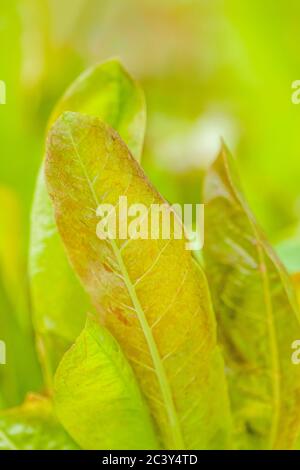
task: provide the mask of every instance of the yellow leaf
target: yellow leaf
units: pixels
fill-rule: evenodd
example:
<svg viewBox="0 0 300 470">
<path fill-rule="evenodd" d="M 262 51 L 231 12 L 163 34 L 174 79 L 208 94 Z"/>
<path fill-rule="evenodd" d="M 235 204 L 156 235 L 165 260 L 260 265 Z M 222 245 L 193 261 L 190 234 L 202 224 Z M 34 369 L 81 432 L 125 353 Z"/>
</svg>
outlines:
<svg viewBox="0 0 300 470">
<path fill-rule="evenodd" d="M 237 447 L 243 449 L 292 449 L 300 424 L 300 367 L 292 363 L 292 343 L 300 338 L 299 313 L 292 286 L 287 273 L 263 234 L 248 206 L 241 191 L 232 158 L 225 146 L 207 176 L 205 181 L 206 219 L 206 230 L 204 256 L 209 279 L 211 281 L 214 304 L 225 356 Z"/>
<path fill-rule="evenodd" d="M 229 418 L 223 363 L 216 341 L 216 326 L 206 279 L 186 247 L 186 239 L 176 240 L 172 231 L 170 239 L 129 239 L 101 240 L 96 234 L 98 219 L 96 211 L 100 203 L 118 204 L 119 196 L 127 196 L 128 204 L 143 203 L 149 210 L 152 203 L 160 204 L 166 203 L 149 182 L 140 167 L 116 132 L 98 119 L 74 113 L 65 113 L 56 123 L 50 132 L 47 146 L 46 175 L 49 192 L 54 204 L 57 225 L 72 264 L 98 310 L 100 319 L 114 335 L 132 365 L 159 431 L 159 436 L 164 447 L 170 449 L 225 448 L 228 444 Z M 171 210 L 172 220 L 176 218 Z"/>
</svg>

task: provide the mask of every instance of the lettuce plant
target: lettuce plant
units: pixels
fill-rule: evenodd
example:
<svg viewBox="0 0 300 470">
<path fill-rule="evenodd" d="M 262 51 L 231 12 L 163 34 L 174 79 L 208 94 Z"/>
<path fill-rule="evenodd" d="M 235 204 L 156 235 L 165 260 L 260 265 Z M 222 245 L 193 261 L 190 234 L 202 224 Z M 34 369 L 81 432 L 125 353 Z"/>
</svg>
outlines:
<svg viewBox="0 0 300 470">
<path fill-rule="evenodd" d="M 228 382 L 231 399 L 236 441 L 239 447 L 252 449 L 289 448 L 297 437 L 299 426 L 299 389 L 300 369 L 291 362 L 291 345 L 299 336 L 299 313 L 294 291 L 285 269 L 270 246 L 247 205 L 234 169 L 232 158 L 224 147 L 216 162 L 208 173 L 205 184 L 205 199 L 207 203 L 206 220 L 208 228 L 204 255 L 206 259 L 207 271 L 213 295 L 225 360 L 229 369 Z M 227 223 L 223 223 L 226 216 Z"/>
<path fill-rule="evenodd" d="M 3 411 L 0 415 L 0 448 L 15 449 L 265 449 L 294 448 L 297 444 L 300 422 L 300 369 L 291 363 L 291 343 L 300 336 L 299 314 L 292 284 L 284 268 L 263 235 L 244 199 L 236 175 L 232 158 L 224 145 L 216 162 L 207 173 L 204 186 L 204 198 L 207 205 L 204 269 L 185 245 L 186 240 L 177 240 L 173 232 L 170 239 L 127 239 L 101 240 L 96 234 L 98 205 L 103 202 L 116 206 L 120 196 L 127 195 L 129 204 L 142 203 L 149 208 L 153 204 L 167 203 L 147 178 L 140 164 L 146 124 L 145 99 L 140 88 L 115 59 L 85 72 L 70 88 L 57 105 L 49 121 L 45 158 L 38 179 L 33 209 L 29 264 L 33 317 L 40 360 L 44 374 L 44 395 L 29 397 L 22 407 Z"/>
</svg>

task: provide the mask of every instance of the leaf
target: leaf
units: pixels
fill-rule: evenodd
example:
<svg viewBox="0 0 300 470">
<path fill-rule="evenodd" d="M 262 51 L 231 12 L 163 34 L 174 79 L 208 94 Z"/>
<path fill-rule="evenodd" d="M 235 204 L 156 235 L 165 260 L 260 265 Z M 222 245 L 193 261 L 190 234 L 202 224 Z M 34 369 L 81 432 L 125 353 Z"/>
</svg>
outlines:
<svg viewBox="0 0 300 470">
<path fill-rule="evenodd" d="M 40 354 L 49 386 L 51 385 L 53 375 L 63 354 L 70 346 L 83 328 L 87 311 L 91 310 L 90 302 L 80 285 L 70 266 L 56 228 L 51 204 L 45 186 L 43 164 L 37 182 L 32 214 L 31 227 L 30 258 L 30 266 L 31 287 L 36 329 Z M 110 60 L 87 71 L 75 81 L 58 104 L 49 122 L 55 120 L 64 110 L 72 110 L 98 116 L 118 130 L 128 144 L 136 158 L 140 158 L 143 144 L 146 117 L 144 96 L 140 88 L 129 76 L 117 60 Z"/>
<path fill-rule="evenodd" d="M 209 279 L 213 288 L 213 297 L 219 328 L 220 337 L 224 350 L 235 429 L 237 447 L 243 449 L 280 449 L 291 448 L 298 431 L 300 420 L 300 368 L 293 365 L 291 359 L 293 342 L 300 337 L 299 318 L 293 290 L 288 275 L 263 235 L 240 190 L 232 159 L 225 146 L 207 176 L 205 183 L 206 221 L 206 233 L 204 251 L 204 256 Z"/>
<path fill-rule="evenodd" d="M 108 126 L 97 119 L 74 113 L 65 113 L 50 131 L 47 148 L 46 173 L 49 192 L 54 204 L 57 224 L 71 261 L 98 310 L 100 319 L 116 338 L 133 367 L 157 425 L 163 446 L 169 449 L 222 448 L 226 446 L 229 425 L 226 389 L 224 381 L 223 361 L 216 343 L 215 331 L 216 327 L 205 277 L 186 247 L 186 239 L 175 240 L 173 231 L 170 240 L 101 240 L 96 234 L 98 219 L 95 212 L 101 202 L 117 205 L 120 195 L 128 197 L 128 206 L 134 203 L 143 203 L 148 209 L 152 203 L 166 203 L 151 185 L 119 136 Z M 178 220 L 167 206 L 166 211 L 172 215 L 173 222 Z"/>
<path fill-rule="evenodd" d="M 33 396 L 20 407 L 8 410 L 0 413 L 0 450 L 74 450 L 78 448 L 77 446 L 64 430 L 53 414 L 51 402 L 47 399 L 39 397 Z"/>
<path fill-rule="evenodd" d="M 84 326 L 86 312 L 91 309 L 89 300 L 72 270 L 68 261 L 56 228 L 51 204 L 45 186 L 43 173 L 40 173 L 37 185 L 32 215 L 31 231 L 30 264 L 31 290 L 35 328 L 37 336 L 39 354 L 43 365 L 45 377 L 48 385 L 50 387 L 55 370 L 62 356 L 74 341 Z"/>
<path fill-rule="evenodd" d="M 29 311 L 25 264 L 22 242 L 20 238 L 21 231 L 21 214 L 19 201 L 14 191 L 9 188 L 0 186 L 0 212 L 5 215 L 5 222 L 0 225 L 0 341 L 5 342 L 6 355 L 9 359 L 4 366 L 0 364 L 0 408 L 7 406 L 15 406 L 21 403 L 28 391 L 39 390 L 41 386 L 41 376 L 36 352 L 32 326 Z"/>
<path fill-rule="evenodd" d="M 111 59 L 84 72 L 70 87 L 65 94 L 54 110 L 50 119 L 50 125 L 54 123 L 63 112 L 68 111 L 79 112 L 84 114 L 98 117 L 117 131 L 125 142 L 130 150 L 137 160 L 141 160 L 146 122 L 146 107 L 144 95 L 142 90 L 138 83 L 132 79 L 117 59 Z"/>
<path fill-rule="evenodd" d="M 55 392 L 54 397 L 57 413 L 60 420 L 73 438 L 84 449 L 129 449 L 158 449 L 159 445 L 156 439 L 152 422 L 144 400 L 141 394 L 133 372 L 125 358 L 118 344 L 106 329 L 96 324 L 94 320 L 88 319 L 86 326 L 74 345 L 64 356 L 58 368 L 55 378 Z"/>
</svg>

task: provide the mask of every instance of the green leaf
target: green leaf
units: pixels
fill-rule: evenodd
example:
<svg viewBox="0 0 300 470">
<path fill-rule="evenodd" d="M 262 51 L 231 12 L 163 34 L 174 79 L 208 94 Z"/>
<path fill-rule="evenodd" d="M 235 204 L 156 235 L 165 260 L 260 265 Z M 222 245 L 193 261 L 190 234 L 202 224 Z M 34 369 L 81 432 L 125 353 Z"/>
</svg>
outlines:
<svg viewBox="0 0 300 470">
<path fill-rule="evenodd" d="M 84 72 L 70 87 L 65 94 L 54 110 L 50 119 L 49 125 L 53 124 L 63 112 L 70 111 L 98 117 L 109 125 L 118 132 L 136 159 L 140 161 L 142 153 L 146 123 L 146 105 L 144 95 L 142 90 L 138 83 L 132 79 L 117 59 L 111 59 Z"/>
<path fill-rule="evenodd" d="M 138 386 L 133 372 L 125 358 L 118 344 L 107 330 L 88 318 L 86 326 L 74 345 L 64 356 L 56 373 L 54 395 L 55 407 L 60 420 L 73 438 L 83 449 L 158 449 L 159 445 L 156 439 L 152 422 L 144 400 Z"/>
<path fill-rule="evenodd" d="M 44 176 L 41 171 L 38 179 L 32 215 L 31 228 L 30 265 L 31 291 L 33 306 L 34 323 L 37 336 L 37 344 L 47 383 L 50 387 L 56 369 L 63 354 L 70 346 L 83 328 L 87 311 L 91 310 L 90 302 L 70 266 L 56 228 L 51 203 L 44 184 Z"/>
<path fill-rule="evenodd" d="M 25 262 L 21 238 L 21 212 L 18 198 L 14 191 L 9 188 L 0 186 L 0 212 L 5 215 L 5 223 L 0 224 L 0 340 L 5 343 L 7 362 L 5 366 L 0 364 L 0 408 L 7 406 L 15 406 L 23 402 L 25 395 L 30 391 L 40 390 L 41 384 L 41 375 L 35 348 L 32 325 L 29 310 L 29 302 L 27 288 Z"/>
<path fill-rule="evenodd" d="M 0 450 L 74 450 L 78 448 L 59 423 L 53 413 L 51 403 L 48 399 L 32 396 L 21 407 L 8 410 L 0 413 Z"/>
<path fill-rule="evenodd" d="M 288 275 L 266 240 L 248 207 L 240 188 L 233 161 L 226 148 L 223 148 L 216 162 L 208 173 L 205 183 L 206 219 L 206 232 L 204 254 L 209 279 L 213 288 L 213 297 L 221 339 L 224 350 L 235 429 L 237 447 L 243 449 L 271 449 L 292 448 L 300 423 L 300 368 L 294 365 L 291 360 L 293 342 L 300 338 L 299 315 L 293 289 Z"/>
<path fill-rule="evenodd" d="M 128 197 L 128 206 L 134 203 L 142 203 L 149 209 L 151 204 L 161 204 L 166 203 L 149 182 L 121 139 L 111 128 L 97 119 L 74 113 L 66 113 L 56 122 L 49 135 L 47 150 L 46 169 L 48 188 L 54 204 L 57 224 L 71 261 L 97 308 L 101 319 L 118 341 L 132 366 L 159 430 L 159 436 L 164 447 L 172 449 L 222 448 L 227 445 L 229 425 L 227 399 L 222 358 L 216 343 L 216 326 L 205 276 L 186 247 L 186 239 L 175 239 L 173 229 L 170 240 L 156 239 L 101 240 L 96 234 L 98 220 L 96 210 L 100 203 L 118 204 L 120 195 Z M 165 211 L 170 214 L 171 222 L 178 223 L 178 219 L 166 204 Z"/>
<path fill-rule="evenodd" d="M 83 328 L 87 311 L 91 311 L 92 307 L 70 266 L 56 228 L 51 204 L 45 187 L 43 165 L 42 166 L 37 183 L 32 213 L 31 228 L 30 257 L 30 265 L 31 289 L 35 321 L 40 355 L 44 368 L 48 384 L 51 385 L 53 375 L 63 354 L 67 350 Z M 110 60 L 87 71 L 75 81 L 58 104 L 52 115 L 51 122 L 59 116 L 62 111 L 71 110 L 97 116 L 109 123 L 120 133 L 129 146 L 136 158 L 140 159 L 144 138 L 146 117 L 144 96 L 140 88 L 129 76 L 117 60 Z"/>
</svg>

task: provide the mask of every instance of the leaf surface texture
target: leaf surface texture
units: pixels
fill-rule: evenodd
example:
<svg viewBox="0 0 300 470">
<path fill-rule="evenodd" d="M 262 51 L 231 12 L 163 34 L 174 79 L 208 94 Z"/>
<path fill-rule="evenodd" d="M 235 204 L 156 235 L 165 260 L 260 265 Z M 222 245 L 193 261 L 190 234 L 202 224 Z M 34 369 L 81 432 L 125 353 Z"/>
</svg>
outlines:
<svg viewBox="0 0 300 470">
<path fill-rule="evenodd" d="M 58 368 L 55 378 L 55 393 L 54 397 L 57 413 L 64 426 L 77 443 L 84 449 L 129 449 L 158 449 L 159 445 L 155 436 L 155 432 L 148 409 L 139 389 L 133 372 L 116 341 L 108 331 L 89 318 L 86 326 L 74 345 L 64 356 Z"/>
<path fill-rule="evenodd" d="M 149 182 L 140 167 L 116 132 L 98 119 L 74 113 L 65 113 L 56 123 L 50 132 L 47 147 L 46 173 L 49 192 L 54 204 L 58 227 L 73 266 L 91 297 L 99 313 L 99 318 L 116 338 L 133 367 L 158 428 L 162 446 L 172 449 L 221 448 L 227 446 L 229 423 L 227 398 L 222 359 L 216 343 L 216 327 L 205 276 L 186 247 L 186 239 L 176 240 L 172 231 L 170 240 L 158 239 L 132 239 L 100 240 L 96 234 L 98 219 L 96 211 L 100 203 L 109 203 L 118 208 L 119 196 L 128 196 L 128 206 L 134 203 L 143 203 L 149 210 L 152 203 L 162 204 L 166 203 Z M 178 220 L 167 204 L 166 209 L 175 224 Z M 151 217 L 148 209 L 146 219 Z"/>
<path fill-rule="evenodd" d="M 37 183 L 32 213 L 31 230 L 30 257 L 30 265 L 31 289 L 39 350 L 48 384 L 51 388 L 52 378 L 63 353 L 67 350 L 83 328 L 87 311 L 91 311 L 91 306 L 89 300 L 77 279 L 70 266 L 57 230 L 54 218 L 52 205 L 47 192 L 44 179 L 44 169 L 42 164 Z M 64 111 L 79 111 L 86 114 L 97 116 L 114 127 L 122 136 L 137 159 L 141 157 L 145 128 L 145 103 L 143 94 L 138 84 L 133 81 L 117 60 L 111 60 L 90 69 L 76 80 L 57 105 L 50 119 L 50 124 Z"/>
<path fill-rule="evenodd" d="M 293 444 L 299 428 L 300 396 L 300 369 L 291 362 L 292 351 L 291 345 L 300 335 L 298 308 L 291 283 L 284 268 L 268 243 L 249 208 L 241 191 L 233 159 L 224 146 L 218 159 L 209 172 L 205 180 L 206 232 L 204 251 L 205 262 L 212 289 L 220 336 L 224 351 L 234 423 L 237 447 L 244 449 L 273 449 L 290 448 Z"/>
</svg>

